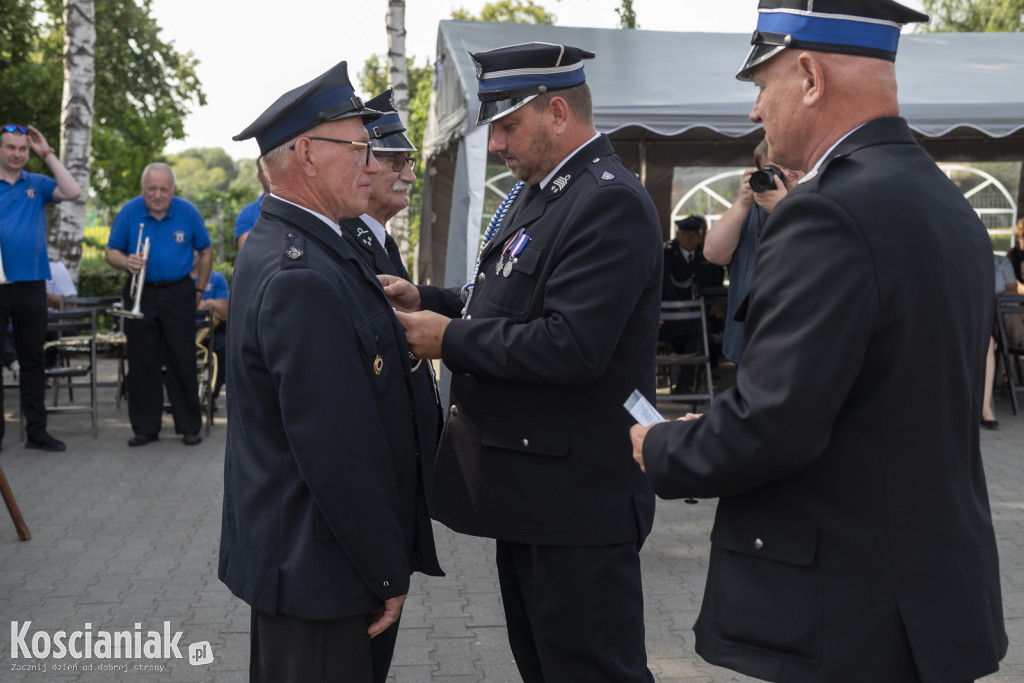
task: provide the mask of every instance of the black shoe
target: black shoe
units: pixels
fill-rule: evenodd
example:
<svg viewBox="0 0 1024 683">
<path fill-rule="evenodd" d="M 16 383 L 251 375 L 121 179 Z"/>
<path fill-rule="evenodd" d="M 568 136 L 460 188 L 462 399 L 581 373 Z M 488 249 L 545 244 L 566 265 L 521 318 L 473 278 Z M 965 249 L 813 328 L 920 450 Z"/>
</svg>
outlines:
<svg viewBox="0 0 1024 683">
<path fill-rule="evenodd" d="M 51 436 L 48 433 L 44 432 L 36 437 L 28 437 L 25 444 L 26 448 L 43 450 L 50 452 L 61 452 L 66 450 L 65 444 L 61 441 Z"/>
<path fill-rule="evenodd" d="M 186 445 L 190 446 L 200 444 L 203 438 L 197 433 L 193 434 L 185 434 L 182 439 L 182 442 Z"/>
<path fill-rule="evenodd" d="M 159 436 L 156 434 L 151 435 L 141 434 L 136 434 L 128 440 L 128 445 L 131 447 L 142 446 L 158 440 Z"/>
<path fill-rule="evenodd" d="M 981 426 L 987 429 L 992 430 L 996 430 L 999 428 L 999 424 L 997 420 L 989 420 L 981 419 Z"/>
</svg>

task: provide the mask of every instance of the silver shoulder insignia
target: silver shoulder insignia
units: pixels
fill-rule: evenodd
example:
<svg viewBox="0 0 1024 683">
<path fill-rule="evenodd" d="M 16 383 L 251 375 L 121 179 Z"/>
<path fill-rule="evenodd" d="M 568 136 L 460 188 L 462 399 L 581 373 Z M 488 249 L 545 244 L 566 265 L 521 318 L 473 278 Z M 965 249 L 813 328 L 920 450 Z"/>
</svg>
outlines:
<svg viewBox="0 0 1024 683">
<path fill-rule="evenodd" d="M 294 246 L 291 246 L 286 250 L 285 255 L 288 259 L 295 261 L 303 256 L 303 251 Z"/>
<path fill-rule="evenodd" d="M 552 189 L 552 193 L 556 193 L 564 189 L 568 183 L 572 176 L 567 174 L 567 175 L 556 178 L 552 181 L 553 188 Z"/>
<path fill-rule="evenodd" d="M 602 179 L 603 180 L 608 181 L 614 179 L 615 175 L 608 171 L 604 171 L 601 177 Z"/>
</svg>

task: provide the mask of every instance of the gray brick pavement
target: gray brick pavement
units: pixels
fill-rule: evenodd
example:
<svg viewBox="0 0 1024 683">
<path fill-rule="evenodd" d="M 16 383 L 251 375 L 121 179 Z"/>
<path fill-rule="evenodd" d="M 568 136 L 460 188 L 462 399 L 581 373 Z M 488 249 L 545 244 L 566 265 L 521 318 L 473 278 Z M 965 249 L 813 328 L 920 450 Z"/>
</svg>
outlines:
<svg viewBox="0 0 1024 683">
<path fill-rule="evenodd" d="M 16 391 L 5 392 L 8 426 L 0 460 L 34 538 L 20 543 L 5 510 L 0 509 L 0 681 L 42 683 L 50 681 L 247 681 L 249 610 L 216 579 L 217 544 L 219 539 L 224 422 L 221 417 L 199 447 L 185 447 L 173 435 L 169 416 L 164 423 L 165 439 L 142 448 L 129 449 L 126 408 L 115 409 L 112 388 L 102 392 L 100 437 L 92 440 L 86 420 L 79 416 L 51 416 L 51 432 L 69 444 L 66 454 L 45 454 L 24 449 L 17 440 Z M 391 679 L 396 683 L 513 683 L 520 681 L 506 639 L 491 541 L 456 534 L 434 525 L 445 578 L 416 576 L 404 613 Z M 714 502 L 659 501 L 655 528 L 643 551 L 647 637 L 650 667 L 659 683 L 719 683 L 753 680 L 707 664 L 693 653 L 692 625 L 700 608 Z M 1000 672 L 983 680 L 987 683 L 1024 683 L 1024 446 L 1024 416 L 1013 418 L 1007 399 L 996 400 L 1002 430 L 981 434 L 999 545 L 1006 619 L 1012 645 Z M 55 663 L 75 664 L 74 660 L 11 659 L 10 621 L 32 621 L 29 632 L 92 629 L 161 631 L 165 621 L 183 634 L 178 645 L 187 658 L 187 644 L 208 640 L 215 656 L 213 664 L 192 667 L 185 659 L 128 660 L 128 669 L 140 663 L 158 667 L 158 671 L 101 671 L 98 667 L 125 660 L 78 660 L 76 671 L 53 671 Z M 15 665 L 44 665 L 48 671 L 14 671 Z"/>
</svg>

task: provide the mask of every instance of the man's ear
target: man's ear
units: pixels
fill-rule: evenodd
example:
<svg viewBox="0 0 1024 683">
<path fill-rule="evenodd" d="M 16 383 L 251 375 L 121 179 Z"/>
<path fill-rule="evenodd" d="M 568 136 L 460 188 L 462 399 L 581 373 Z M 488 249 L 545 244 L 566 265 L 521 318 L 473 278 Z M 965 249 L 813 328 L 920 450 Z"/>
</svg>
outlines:
<svg viewBox="0 0 1024 683">
<path fill-rule="evenodd" d="M 796 62 L 796 68 L 800 78 L 803 101 L 804 105 L 814 105 L 819 103 L 825 94 L 825 71 L 823 63 L 814 53 L 804 52 L 799 55 Z"/>
<path fill-rule="evenodd" d="M 308 138 L 302 137 L 295 142 L 293 153 L 298 164 L 303 173 L 310 177 L 317 176 L 317 170 L 312 147 Z"/>
<path fill-rule="evenodd" d="M 570 117 L 570 110 L 566 101 L 561 97 L 552 97 L 548 102 L 547 109 L 548 113 L 551 117 L 557 132 L 561 132 L 568 126 Z"/>
</svg>

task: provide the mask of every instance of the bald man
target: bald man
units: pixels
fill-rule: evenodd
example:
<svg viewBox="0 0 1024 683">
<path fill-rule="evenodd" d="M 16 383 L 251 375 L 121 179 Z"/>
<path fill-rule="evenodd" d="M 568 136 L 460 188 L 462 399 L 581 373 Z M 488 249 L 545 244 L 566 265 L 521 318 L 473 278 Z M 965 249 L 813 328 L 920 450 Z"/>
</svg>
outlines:
<svg viewBox="0 0 1024 683">
<path fill-rule="evenodd" d="M 632 428 L 634 455 L 661 497 L 719 498 L 704 602 L 695 628 L 697 653 L 709 661 L 765 680 L 793 682 L 844 681 L 965 683 L 995 671 L 1007 648 L 996 547 L 979 445 L 981 394 L 993 306 L 991 244 L 984 227 L 963 196 L 922 149 L 899 114 L 894 63 L 900 24 L 928 18 L 892 2 L 762 0 L 754 47 L 737 77 L 753 81 L 759 91 L 750 118 L 763 126 L 773 161 L 808 173 L 773 210 L 762 232 L 745 321 L 744 348 L 735 388 L 722 393 L 702 418 Z"/>
</svg>

